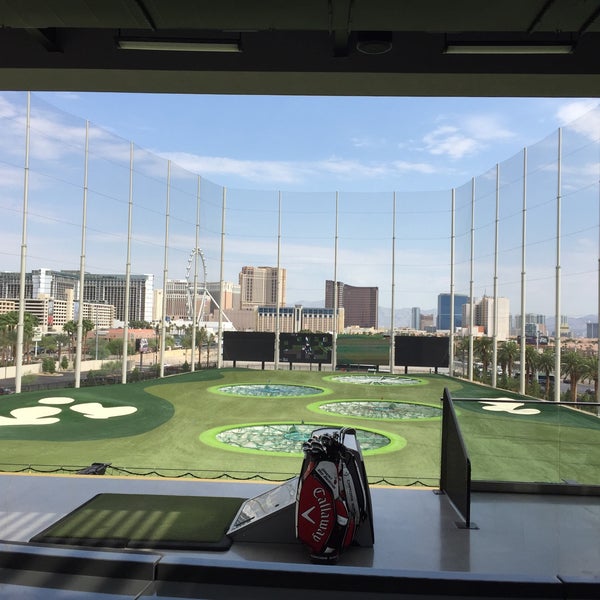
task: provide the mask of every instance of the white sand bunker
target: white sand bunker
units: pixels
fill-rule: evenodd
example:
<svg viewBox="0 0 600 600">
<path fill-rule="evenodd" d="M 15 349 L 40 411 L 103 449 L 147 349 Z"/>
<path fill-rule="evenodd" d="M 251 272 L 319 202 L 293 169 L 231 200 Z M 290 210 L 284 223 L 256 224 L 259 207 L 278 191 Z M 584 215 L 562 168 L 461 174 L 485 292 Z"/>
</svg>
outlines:
<svg viewBox="0 0 600 600">
<path fill-rule="evenodd" d="M 128 406 L 106 407 L 99 403 L 85 403 L 74 406 L 71 406 L 70 409 L 81 414 L 87 418 L 96 419 L 108 419 L 112 417 L 129 415 L 137 411 L 137 408 L 133 406 Z"/>
<path fill-rule="evenodd" d="M 483 401 L 480 403 L 488 405 L 481 407 L 485 410 L 496 412 L 505 412 L 510 414 L 525 415 L 536 415 L 540 413 L 540 410 L 533 408 L 521 408 L 525 404 L 522 402 L 511 402 L 505 401 L 503 402 Z M 508 397 L 506 400 L 510 400 Z M 503 400 L 502 398 L 497 400 Z"/>
<path fill-rule="evenodd" d="M 38 401 L 39 404 L 48 405 L 61 405 L 70 404 L 76 401 L 72 398 L 66 397 L 46 397 L 48 398 L 43 398 Z"/>
<path fill-rule="evenodd" d="M 73 398 L 65 397 L 45 397 L 37 402 L 43 406 L 26 407 L 14 409 L 10 413 L 11 417 L 0 416 L 0 426 L 27 425 L 45 425 L 58 423 L 61 420 L 55 416 L 63 411 L 56 406 L 71 404 L 75 401 Z M 136 412 L 137 408 L 133 406 L 104 407 L 101 403 L 93 402 L 95 403 L 85 403 L 69 407 L 70 409 L 83 415 L 84 417 L 92 419 L 109 419 L 113 417 L 125 416 Z M 57 405 L 55 406 L 44 406 L 45 405 Z"/>
<path fill-rule="evenodd" d="M 53 416 L 60 413 L 62 409 L 46 406 L 34 407 L 16 408 L 10 412 L 11 417 L 0 416 L 0 426 L 15 425 L 40 425 L 55 424 L 61 420 Z"/>
</svg>

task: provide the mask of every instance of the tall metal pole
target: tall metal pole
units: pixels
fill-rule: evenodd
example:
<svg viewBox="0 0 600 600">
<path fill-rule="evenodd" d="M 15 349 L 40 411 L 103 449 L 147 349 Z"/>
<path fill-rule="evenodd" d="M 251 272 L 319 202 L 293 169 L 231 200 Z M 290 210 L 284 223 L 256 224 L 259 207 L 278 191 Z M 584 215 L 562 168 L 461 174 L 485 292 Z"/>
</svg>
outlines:
<svg viewBox="0 0 600 600">
<path fill-rule="evenodd" d="M 15 364 L 15 392 L 20 394 L 21 386 L 24 336 L 25 298 L 25 281 L 27 246 L 27 232 L 28 210 L 29 188 L 29 165 L 30 143 L 31 105 L 31 92 L 27 92 L 27 99 L 26 128 L 25 150 L 24 173 L 23 205 L 22 210 L 22 234 L 21 243 L 20 266 L 19 310 L 18 315 L 17 332 L 16 355 L 14 358 Z"/>
<path fill-rule="evenodd" d="M 469 347 L 468 370 L 468 380 L 473 381 L 473 357 L 474 335 L 473 331 L 474 325 L 474 251 L 475 229 L 475 178 L 472 178 L 471 218 L 470 241 L 470 274 L 469 297 Z"/>
<path fill-rule="evenodd" d="M 127 384 L 127 366 L 129 350 L 128 342 L 129 340 L 129 325 L 130 303 L 131 257 L 132 226 L 133 210 L 133 189 L 134 167 L 134 144 L 130 141 L 129 182 L 128 213 L 128 224 L 125 277 L 124 320 L 124 325 L 122 358 L 121 384 Z"/>
<path fill-rule="evenodd" d="M 454 372 L 454 349 L 455 327 L 455 238 L 455 213 L 456 201 L 455 188 L 452 188 L 451 197 L 451 237 L 450 260 L 450 324 L 449 347 L 449 375 L 452 376 Z"/>
<path fill-rule="evenodd" d="M 277 289 L 276 310 L 275 333 L 275 346 L 274 367 L 276 371 L 279 367 L 280 339 L 280 320 L 281 298 L 281 291 L 282 282 L 280 265 L 281 263 L 281 190 L 278 195 L 278 232 L 277 255 Z"/>
<path fill-rule="evenodd" d="M 500 167 L 497 162 L 496 169 L 496 191 L 495 214 L 494 261 L 493 290 L 493 332 L 492 341 L 493 345 L 492 352 L 492 387 L 497 387 L 497 373 L 498 351 L 498 259 L 499 237 L 499 209 L 500 187 Z"/>
<path fill-rule="evenodd" d="M 84 290 L 85 278 L 86 240 L 87 216 L 88 182 L 89 148 L 89 121 L 86 119 L 85 131 L 84 174 L 82 208 L 81 241 L 80 268 L 78 303 L 79 308 L 77 324 L 76 358 L 75 363 L 75 388 L 80 388 L 82 349 L 83 327 Z"/>
<path fill-rule="evenodd" d="M 597 364 L 597 379 L 600 383 L 600 176 L 598 182 L 599 200 L 598 198 L 599 215 L 598 254 L 598 286 L 597 303 L 598 301 L 597 310 L 597 334 L 596 338 L 597 346 L 596 354 Z M 595 400 L 598 404 L 597 415 L 600 416 L 600 385 L 596 385 L 596 389 Z M 600 165 L 600 160 L 598 160 L 598 165 Z"/>
<path fill-rule="evenodd" d="M 192 317 L 193 320 L 192 327 L 191 360 L 191 371 L 195 372 L 195 359 L 196 335 L 198 323 L 197 304 L 198 267 L 199 239 L 200 215 L 200 203 L 201 177 L 198 175 L 197 182 L 196 215 L 195 240 L 194 265 L 193 293 L 192 296 L 193 300 Z M 210 347 L 207 345 L 207 352 L 210 353 Z M 203 294 L 207 291 L 203 290 Z"/>
<path fill-rule="evenodd" d="M 221 236 L 220 259 L 220 302 L 218 328 L 218 352 L 217 363 L 219 368 L 222 368 L 223 364 L 222 352 L 223 344 L 223 308 L 224 282 L 224 261 L 225 239 L 226 206 L 226 194 L 227 190 L 223 186 L 222 197 L 222 215 Z"/>
<path fill-rule="evenodd" d="M 338 291 L 337 272 L 338 250 L 338 218 L 339 196 L 339 192 L 336 192 L 335 201 L 335 222 L 334 245 L 334 271 L 333 292 L 334 300 L 333 304 L 334 308 L 334 326 L 332 352 L 332 371 L 336 371 L 337 361 L 337 346 L 338 322 Z"/>
<path fill-rule="evenodd" d="M 561 180 L 562 160 L 562 128 L 558 128 L 557 183 L 556 220 L 556 256 L 555 297 L 555 375 L 554 398 L 555 402 L 560 402 L 561 360 L 561 260 L 561 190 L 562 184 Z"/>
<path fill-rule="evenodd" d="M 166 312 L 167 290 L 168 268 L 168 254 L 169 232 L 170 208 L 171 169 L 171 161 L 167 161 L 167 188 L 166 199 L 165 222 L 165 236 L 164 253 L 163 276 L 163 290 L 162 299 L 161 322 L 160 358 L 159 377 L 164 377 L 165 340 L 166 336 Z"/>
<path fill-rule="evenodd" d="M 526 239 L 527 217 L 527 148 L 525 147 L 523 151 L 523 180 L 522 203 L 522 236 L 521 259 L 521 334 L 520 357 L 520 370 L 519 393 L 524 395 L 526 391 L 526 299 Z"/>
<path fill-rule="evenodd" d="M 396 192 L 393 193 L 392 214 L 392 256 L 391 289 L 391 305 L 390 328 L 389 364 L 389 369 L 391 374 L 394 374 L 395 358 L 395 336 L 394 338 L 395 322 L 394 316 L 395 310 L 395 260 L 396 238 Z"/>
</svg>

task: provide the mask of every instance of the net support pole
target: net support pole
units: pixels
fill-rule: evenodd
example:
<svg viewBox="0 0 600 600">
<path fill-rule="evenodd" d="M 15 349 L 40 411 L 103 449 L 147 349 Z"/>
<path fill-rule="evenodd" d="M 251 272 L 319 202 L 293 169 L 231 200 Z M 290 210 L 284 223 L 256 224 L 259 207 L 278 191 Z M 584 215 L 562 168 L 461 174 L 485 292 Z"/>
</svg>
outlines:
<svg viewBox="0 0 600 600">
<path fill-rule="evenodd" d="M 455 219 L 456 199 L 455 188 L 452 188 L 451 195 L 451 234 L 450 238 L 451 242 L 450 253 L 450 320 L 449 343 L 449 375 L 452 376 L 454 371 L 454 350 L 455 328 Z"/>
<path fill-rule="evenodd" d="M 30 146 L 31 104 L 31 92 L 27 92 L 26 132 L 25 147 L 24 174 L 23 200 L 22 211 L 22 228 L 20 262 L 19 306 L 17 328 L 16 355 L 14 358 L 15 364 L 15 392 L 20 394 L 21 388 L 22 369 L 23 361 L 24 331 L 25 309 L 25 295 L 27 244 L 28 207 L 29 193 L 29 168 Z"/>
<path fill-rule="evenodd" d="M 390 375 L 394 373 L 395 359 L 395 338 L 394 334 L 395 326 L 395 263 L 396 237 L 396 192 L 393 193 L 392 214 L 392 243 L 391 288 L 391 305 L 390 328 L 389 362 Z"/>
<path fill-rule="evenodd" d="M 77 323 L 77 332 L 74 387 L 79 389 L 81 380 L 82 342 L 83 344 L 83 316 L 85 273 L 86 248 L 87 209 L 88 189 L 89 140 L 89 121 L 86 119 L 85 128 L 84 171 L 82 206 L 81 239 L 80 269 L 79 278 L 78 308 Z"/>
<path fill-rule="evenodd" d="M 125 277 L 124 321 L 123 345 L 122 360 L 121 383 L 126 385 L 127 381 L 127 366 L 129 351 L 129 320 L 131 297 L 131 253 L 132 231 L 133 209 L 133 191 L 134 157 L 134 144 L 130 142 L 129 186 L 128 215 L 127 250 Z"/>
<path fill-rule="evenodd" d="M 562 153 L 562 128 L 558 128 L 557 159 L 557 186 L 556 209 L 556 255 L 555 278 L 555 375 L 554 398 L 555 402 L 560 402 L 561 356 L 561 236 L 561 189 L 562 185 L 561 178 L 562 161 L 561 157 Z"/>
<path fill-rule="evenodd" d="M 220 284 L 220 304 L 223 305 L 224 285 L 224 262 L 225 240 L 226 205 L 226 195 L 227 190 L 223 186 L 222 195 L 221 235 L 220 258 L 220 274 L 219 278 Z M 218 333 L 218 353 L 217 362 L 218 368 L 222 368 L 223 364 L 222 352 L 223 344 L 223 310 L 221 306 L 219 310 Z"/>
<path fill-rule="evenodd" d="M 522 230 L 521 253 L 521 304 L 520 308 L 521 316 L 521 326 L 520 363 L 519 394 L 524 395 L 526 392 L 526 328 L 526 251 L 527 215 L 527 148 L 523 148 L 523 179 L 522 202 Z"/>
</svg>

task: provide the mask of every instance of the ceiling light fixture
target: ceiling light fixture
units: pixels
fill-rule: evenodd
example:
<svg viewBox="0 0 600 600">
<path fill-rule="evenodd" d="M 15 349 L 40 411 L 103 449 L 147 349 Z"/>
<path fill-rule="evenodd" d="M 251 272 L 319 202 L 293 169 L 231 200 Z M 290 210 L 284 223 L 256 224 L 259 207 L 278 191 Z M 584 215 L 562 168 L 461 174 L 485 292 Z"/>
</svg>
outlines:
<svg viewBox="0 0 600 600">
<path fill-rule="evenodd" d="M 392 50 L 393 45 L 391 32 L 383 32 L 359 32 L 357 36 L 356 48 L 361 53 L 369 55 L 373 55 L 386 54 Z"/>
<path fill-rule="evenodd" d="M 204 41 L 181 39 L 131 38 L 117 38 L 116 43 L 118 48 L 124 50 L 153 51 L 201 52 L 234 53 L 241 52 L 241 48 L 239 42 L 235 41 L 223 40 Z"/>
<path fill-rule="evenodd" d="M 496 42 L 492 43 L 474 42 L 449 42 L 444 49 L 444 54 L 479 55 L 489 55 L 493 54 L 504 55 L 542 55 L 571 54 L 574 50 L 573 44 L 569 43 L 502 43 Z"/>
</svg>

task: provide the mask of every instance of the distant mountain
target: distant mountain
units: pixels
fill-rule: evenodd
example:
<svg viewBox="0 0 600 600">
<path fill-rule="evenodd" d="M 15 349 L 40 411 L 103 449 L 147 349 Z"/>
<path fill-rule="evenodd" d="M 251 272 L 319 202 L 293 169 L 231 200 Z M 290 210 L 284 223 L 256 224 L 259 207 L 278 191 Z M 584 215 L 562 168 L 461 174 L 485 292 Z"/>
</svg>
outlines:
<svg viewBox="0 0 600 600">
<path fill-rule="evenodd" d="M 412 308 L 400 308 L 395 310 L 394 325 L 397 328 L 410 326 Z M 391 321 L 391 308 L 379 306 L 378 309 L 378 322 L 379 328 L 389 328 Z M 313 308 L 324 307 L 324 301 L 304 301 L 300 300 L 293 302 L 287 302 L 288 306 L 300 305 L 304 307 Z M 437 311 L 434 307 L 430 309 L 421 309 L 421 315 L 434 315 L 434 324 Z"/>
<path fill-rule="evenodd" d="M 411 321 L 412 308 L 400 308 L 394 310 L 394 328 L 410 327 Z M 380 328 L 389 328 L 391 323 L 391 308 L 387 307 L 379 307 L 379 315 L 378 323 Z M 421 309 L 421 315 L 434 315 L 434 324 L 437 310 L 433 308 L 430 309 Z"/>
<path fill-rule="evenodd" d="M 572 337 L 586 337 L 587 333 L 587 323 L 591 322 L 593 323 L 597 323 L 598 319 L 597 315 L 590 314 L 579 317 L 568 317 L 568 322 Z M 546 316 L 546 326 L 549 334 L 553 336 L 555 329 L 555 317 Z"/>
</svg>

